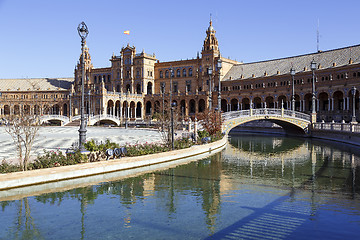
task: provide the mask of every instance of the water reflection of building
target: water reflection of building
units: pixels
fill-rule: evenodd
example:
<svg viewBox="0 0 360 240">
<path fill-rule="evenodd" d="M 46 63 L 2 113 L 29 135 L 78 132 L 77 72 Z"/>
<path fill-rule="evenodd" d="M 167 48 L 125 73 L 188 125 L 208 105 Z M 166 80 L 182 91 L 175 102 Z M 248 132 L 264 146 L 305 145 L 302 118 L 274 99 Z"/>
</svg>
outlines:
<svg viewBox="0 0 360 240">
<path fill-rule="evenodd" d="M 236 186 L 231 185 L 232 181 L 227 182 L 227 180 L 237 176 L 243 183 L 273 185 L 286 186 L 303 189 L 310 189 L 315 185 L 318 190 L 322 189 L 326 191 L 336 190 L 350 192 L 358 192 L 360 181 L 355 177 L 359 174 L 360 155 L 334 148 L 333 146 L 322 144 L 314 145 L 306 141 L 298 141 L 286 138 L 287 139 L 269 137 L 265 138 L 254 138 L 250 136 L 243 136 L 238 138 L 234 137 L 229 141 L 231 143 L 227 149 L 223 151 L 223 159 L 222 166 L 229 170 L 223 171 L 221 183 L 222 194 L 236 188 Z"/>
<path fill-rule="evenodd" d="M 296 148 L 288 151 L 283 151 L 275 153 L 276 152 L 266 152 L 268 145 L 262 145 L 263 151 L 259 152 L 255 151 L 251 148 L 251 143 L 250 145 L 250 149 L 246 150 L 230 145 L 223 151 L 223 158 L 227 160 L 227 161 L 231 161 L 235 164 L 242 165 L 247 165 L 249 161 L 252 164 L 258 164 L 263 163 L 266 165 L 279 165 L 288 164 L 294 162 L 299 163 L 307 161 L 309 158 L 310 154 L 308 150 L 308 143 L 304 143 Z M 274 139 L 273 146 L 280 145 L 282 140 L 278 139 Z"/>
</svg>

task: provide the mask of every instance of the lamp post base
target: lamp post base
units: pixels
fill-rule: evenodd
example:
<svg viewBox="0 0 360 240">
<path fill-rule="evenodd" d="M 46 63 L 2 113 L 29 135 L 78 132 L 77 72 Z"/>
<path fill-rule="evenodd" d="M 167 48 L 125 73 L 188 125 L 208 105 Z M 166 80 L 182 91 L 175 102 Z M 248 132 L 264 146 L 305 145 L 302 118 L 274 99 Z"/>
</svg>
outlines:
<svg viewBox="0 0 360 240">
<path fill-rule="evenodd" d="M 81 128 L 77 131 L 79 131 L 79 150 L 82 152 L 86 151 L 84 145 L 83 145 L 86 141 L 86 134 L 87 130 L 82 128 Z"/>
</svg>

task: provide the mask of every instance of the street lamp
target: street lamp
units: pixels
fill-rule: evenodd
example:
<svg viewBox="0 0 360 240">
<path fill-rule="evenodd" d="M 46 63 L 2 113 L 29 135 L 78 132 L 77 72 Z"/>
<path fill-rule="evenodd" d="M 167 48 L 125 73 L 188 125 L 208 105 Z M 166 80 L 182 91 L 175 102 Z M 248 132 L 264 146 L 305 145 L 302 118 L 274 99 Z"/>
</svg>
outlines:
<svg viewBox="0 0 360 240">
<path fill-rule="evenodd" d="M 89 88 L 88 95 L 88 119 L 90 119 L 91 107 L 91 91 Z"/>
<path fill-rule="evenodd" d="M 68 97 L 69 95 L 69 106 L 70 104 L 69 108 L 69 112 L 68 117 L 69 115 L 69 121 L 71 121 L 72 109 L 71 94 L 72 94 L 70 91 Z"/>
<path fill-rule="evenodd" d="M 312 78 L 312 115 L 312 119 L 311 117 L 313 123 L 316 122 L 316 111 L 315 107 L 316 103 L 315 86 L 315 72 L 317 65 L 315 61 L 314 60 L 311 62 Z"/>
<path fill-rule="evenodd" d="M 357 123 L 356 118 L 356 113 L 355 109 L 356 101 L 355 103 L 356 90 L 357 90 L 355 86 L 354 85 L 351 89 L 352 97 L 353 97 L 353 101 L 352 116 L 352 121 L 350 122 L 355 123 Z"/>
<path fill-rule="evenodd" d="M 292 111 L 295 111 L 295 92 L 294 85 L 295 83 L 294 78 L 295 74 L 295 70 L 296 69 L 292 68 L 290 69 L 290 73 L 292 77 Z"/>
<path fill-rule="evenodd" d="M 217 68 L 219 73 L 219 77 L 218 92 L 218 107 L 217 107 L 219 112 L 221 112 L 221 86 L 220 71 L 222 67 L 222 60 L 219 58 L 217 62 Z"/>
<path fill-rule="evenodd" d="M 172 102 L 171 105 L 171 138 L 172 146 L 172 150 L 174 150 L 174 122 L 173 115 L 174 107 L 176 107 L 176 102 Z"/>
<path fill-rule="evenodd" d="M 211 110 L 212 106 L 212 82 L 211 78 L 212 74 L 212 67 L 211 65 L 208 69 L 209 81 L 209 110 Z"/>
<path fill-rule="evenodd" d="M 170 108 L 172 104 L 172 89 L 173 91 L 172 87 L 173 89 L 172 84 L 173 70 L 173 69 L 171 66 L 169 70 L 170 70 L 170 92 L 169 96 L 170 100 L 169 98 L 170 102 Z"/>
<path fill-rule="evenodd" d="M 128 106 L 127 97 L 127 92 L 126 94 L 125 109 L 124 111 L 125 115 L 125 129 L 129 128 L 128 127 L 128 117 L 129 111 L 127 110 L 129 110 Z"/>
<path fill-rule="evenodd" d="M 81 58 L 81 69 L 82 73 L 81 82 L 81 117 L 79 133 L 79 147 L 80 151 L 84 151 L 85 149 L 83 145 L 85 143 L 86 139 L 86 128 L 84 114 L 84 90 L 85 70 L 85 65 L 84 54 L 85 56 L 84 50 L 85 40 L 88 35 L 89 32 L 87 27 L 85 23 L 81 22 L 78 26 L 77 31 L 78 29 L 78 33 L 81 38 L 82 57 Z"/>
</svg>

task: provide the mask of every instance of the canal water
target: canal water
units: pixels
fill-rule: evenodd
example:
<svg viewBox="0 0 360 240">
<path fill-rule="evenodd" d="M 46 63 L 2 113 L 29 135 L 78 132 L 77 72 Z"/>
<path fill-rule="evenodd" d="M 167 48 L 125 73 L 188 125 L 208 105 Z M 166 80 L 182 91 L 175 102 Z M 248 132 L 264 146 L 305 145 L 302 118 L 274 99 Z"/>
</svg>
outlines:
<svg viewBox="0 0 360 240">
<path fill-rule="evenodd" d="M 230 136 L 228 148 L 210 158 L 184 164 L 171 168 L 120 180 L 63 191 L 44 194 L 0 202 L 0 239 L 358 239 L 360 235 L 360 154 L 356 147 L 299 139 L 269 136 Z"/>
</svg>

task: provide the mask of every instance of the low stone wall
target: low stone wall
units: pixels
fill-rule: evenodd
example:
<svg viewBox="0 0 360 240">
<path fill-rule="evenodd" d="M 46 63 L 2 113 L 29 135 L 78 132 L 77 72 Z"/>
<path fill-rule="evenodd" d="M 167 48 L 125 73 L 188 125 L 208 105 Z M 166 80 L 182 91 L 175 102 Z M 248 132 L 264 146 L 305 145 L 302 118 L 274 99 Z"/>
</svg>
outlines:
<svg viewBox="0 0 360 240">
<path fill-rule="evenodd" d="M 23 190 L 17 192 L 16 188 L 26 187 L 36 185 L 48 183 L 57 183 L 64 180 L 70 180 L 92 176 L 101 175 L 107 173 L 121 172 L 136 169 L 137 172 L 144 172 L 149 170 L 149 166 L 157 166 L 158 164 L 171 163 L 182 163 L 207 157 L 212 155 L 220 151 L 226 147 L 227 143 L 227 135 L 224 138 L 216 142 L 202 145 L 195 145 L 190 148 L 155 154 L 147 155 L 136 157 L 127 157 L 107 161 L 79 164 L 75 165 L 28 171 L 24 172 L 19 172 L 4 174 L 0 174 L 0 199 L 3 199 L 15 194 L 25 194 Z M 60 185 L 63 189 L 66 186 Z M 74 183 L 70 185 L 74 188 Z M 28 189 L 27 191 L 32 191 Z"/>
<path fill-rule="evenodd" d="M 314 138 L 323 139 L 337 142 L 341 142 L 355 145 L 360 146 L 360 134 L 356 133 L 341 131 L 320 130 L 316 129 L 312 129 L 311 133 L 311 137 Z"/>
</svg>

